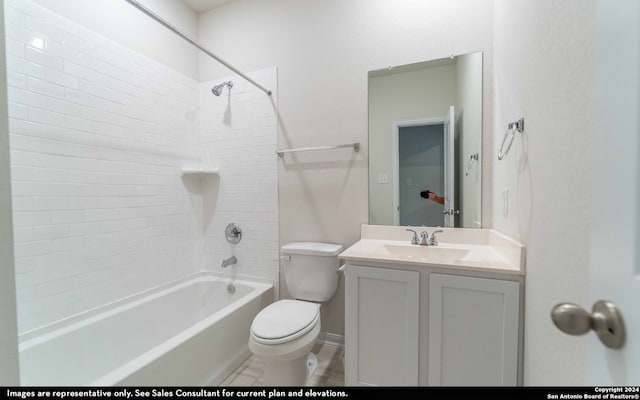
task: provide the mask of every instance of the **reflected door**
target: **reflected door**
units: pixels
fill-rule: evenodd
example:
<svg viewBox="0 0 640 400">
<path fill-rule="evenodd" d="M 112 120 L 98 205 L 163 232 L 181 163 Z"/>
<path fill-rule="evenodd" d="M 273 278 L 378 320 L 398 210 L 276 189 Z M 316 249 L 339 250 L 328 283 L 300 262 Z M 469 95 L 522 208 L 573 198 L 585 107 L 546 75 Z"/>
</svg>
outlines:
<svg viewBox="0 0 640 400">
<path fill-rule="evenodd" d="M 455 110 L 454 106 L 450 106 L 448 114 L 445 116 L 444 127 L 444 208 L 444 227 L 455 227 L 455 216 L 457 211 L 455 211 L 455 159 L 454 155 L 455 125 Z"/>
</svg>

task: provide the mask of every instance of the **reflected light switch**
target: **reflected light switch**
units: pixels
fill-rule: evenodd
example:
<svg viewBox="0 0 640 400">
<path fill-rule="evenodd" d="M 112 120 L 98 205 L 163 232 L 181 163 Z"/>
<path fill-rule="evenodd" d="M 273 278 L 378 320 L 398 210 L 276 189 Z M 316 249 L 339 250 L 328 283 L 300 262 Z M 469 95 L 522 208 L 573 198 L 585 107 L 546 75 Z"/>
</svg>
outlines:
<svg viewBox="0 0 640 400">
<path fill-rule="evenodd" d="M 379 174 L 378 177 L 378 183 L 381 184 L 386 184 L 389 182 L 388 178 L 388 174 Z"/>
<path fill-rule="evenodd" d="M 412 186 L 413 184 L 413 179 L 410 177 L 408 177 L 407 180 L 407 186 Z"/>
</svg>

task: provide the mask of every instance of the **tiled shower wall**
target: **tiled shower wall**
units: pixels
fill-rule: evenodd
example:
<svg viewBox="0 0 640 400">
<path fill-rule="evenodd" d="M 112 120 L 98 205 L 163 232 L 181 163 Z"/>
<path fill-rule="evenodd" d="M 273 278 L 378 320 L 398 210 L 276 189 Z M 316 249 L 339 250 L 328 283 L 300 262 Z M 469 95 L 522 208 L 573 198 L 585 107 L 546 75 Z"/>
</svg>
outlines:
<svg viewBox="0 0 640 400">
<path fill-rule="evenodd" d="M 5 2 L 13 202 L 19 332 L 24 331 L 200 270 L 203 252 L 202 196 L 188 190 L 181 177 L 180 168 L 197 157 L 198 86 L 196 82 L 27 1 L 9 0 Z"/>
<path fill-rule="evenodd" d="M 20 333 L 206 268 L 231 278 L 261 279 L 278 283 L 277 131 L 275 96 L 270 97 L 236 76 L 200 84 L 26 0 L 6 0 L 5 5 L 13 202 L 19 329 Z M 275 91 L 277 83 L 275 67 L 248 74 L 256 81 Z M 243 230 L 243 240 L 235 246 L 224 240 L 224 227 L 230 222 L 238 223 Z M 220 167 L 220 174 L 204 176 L 182 175 L 182 167 Z M 212 85 L 231 79 L 235 86 L 218 98 L 210 92 Z M 239 264 L 221 270 L 220 260 L 235 254 Z"/>
<path fill-rule="evenodd" d="M 233 277 L 244 277 L 270 280 L 277 284 L 279 261 L 277 170 L 277 116 L 276 97 L 277 75 L 276 67 L 247 74 L 253 79 L 273 92 L 271 97 L 239 77 L 229 77 L 201 83 L 199 88 L 201 112 L 199 129 L 202 158 L 206 166 L 220 167 L 220 177 L 203 178 L 204 200 L 205 251 L 204 264 L 209 269 Z M 223 236 L 227 223 L 237 223 L 244 232 L 239 244 L 229 244 Z M 225 88 L 219 97 L 212 95 L 211 90 L 213 86 L 231 80 L 234 84 L 230 90 Z M 235 254 L 239 263 L 222 270 L 221 260 Z"/>
</svg>

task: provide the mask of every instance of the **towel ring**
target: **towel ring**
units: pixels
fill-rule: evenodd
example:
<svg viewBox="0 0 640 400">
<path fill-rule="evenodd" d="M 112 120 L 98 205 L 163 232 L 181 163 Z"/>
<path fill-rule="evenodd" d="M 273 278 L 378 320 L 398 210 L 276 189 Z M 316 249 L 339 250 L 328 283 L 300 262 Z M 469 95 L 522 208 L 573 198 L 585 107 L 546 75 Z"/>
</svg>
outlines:
<svg viewBox="0 0 640 400">
<path fill-rule="evenodd" d="M 503 139 L 498 152 L 498 160 L 502 160 L 506 155 L 509 151 L 514 139 L 515 133 L 518 132 L 522 133 L 524 130 L 524 119 L 522 118 L 517 121 L 508 124 L 508 128 Z M 504 149 L 505 143 L 509 139 L 506 149 Z"/>
</svg>

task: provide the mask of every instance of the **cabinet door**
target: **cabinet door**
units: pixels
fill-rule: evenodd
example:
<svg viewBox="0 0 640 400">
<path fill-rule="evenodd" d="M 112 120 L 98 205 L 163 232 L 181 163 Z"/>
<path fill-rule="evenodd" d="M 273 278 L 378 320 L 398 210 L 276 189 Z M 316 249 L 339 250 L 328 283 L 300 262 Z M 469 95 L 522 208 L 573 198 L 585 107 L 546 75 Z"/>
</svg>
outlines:
<svg viewBox="0 0 640 400">
<path fill-rule="evenodd" d="M 349 265 L 346 270 L 345 334 L 346 364 L 345 379 L 348 386 L 368 385 L 373 386 L 414 386 L 418 384 L 418 336 L 419 272 L 354 266 Z"/>
<path fill-rule="evenodd" d="M 519 282 L 437 274 L 430 274 L 428 346 L 429 352 L 429 366 L 428 373 L 430 386 L 485 385 L 499 386 L 504 385 L 517 385 L 519 305 Z"/>
</svg>

